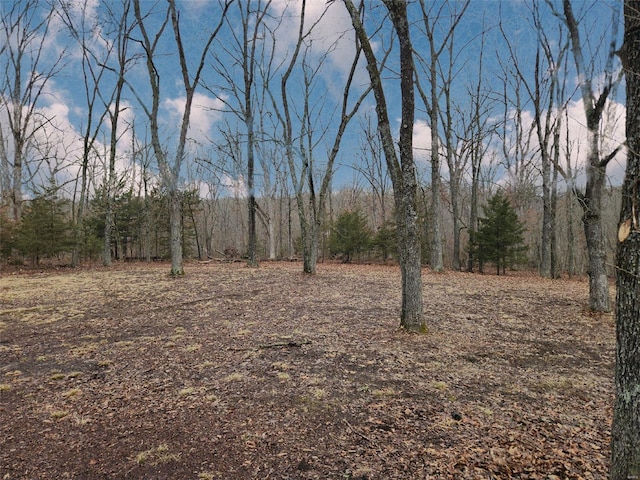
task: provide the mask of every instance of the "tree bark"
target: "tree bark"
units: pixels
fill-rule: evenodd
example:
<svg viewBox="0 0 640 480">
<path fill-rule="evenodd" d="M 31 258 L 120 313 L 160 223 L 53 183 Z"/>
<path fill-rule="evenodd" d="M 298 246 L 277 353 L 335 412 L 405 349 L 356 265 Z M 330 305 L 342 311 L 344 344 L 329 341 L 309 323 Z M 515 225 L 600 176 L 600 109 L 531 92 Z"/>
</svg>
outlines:
<svg viewBox="0 0 640 480">
<path fill-rule="evenodd" d="M 423 309 L 421 266 L 421 250 L 417 219 L 417 184 L 415 164 L 413 156 L 413 133 L 415 109 L 413 48 L 411 43 L 406 0 L 383 0 L 390 13 L 399 42 L 401 74 L 400 84 L 402 97 L 401 122 L 399 144 L 400 170 L 391 178 L 395 178 L 394 194 L 396 201 L 396 213 L 399 235 L 399 254 L 402 278 L 402 299 L 401 324 L 406 330 L 416 332 L 427 332 Z M 390 145 L 387 140 L 385 149 L 390 153 Z M 380 78 L 377 79 L 381 89 Z"/>
<path fill-rule="evenodd" d="M 440 165 L 439 110 L 439 99 L 437 85 L 437 68 L 438 58 L 432 36 L 430 37 L 431 63 L 430 67 L 431 89 L 431 190 L 431 236 L 430 265 L 432 270 L 436 272 L 441 272 L 444 270 L 443 261 L 443 249 L 441 221 L 441 213 L 442 207 L 440 197 L 441 182 Z"/>
<path fill-rule="evenodd" d="M 379 130 L 386 161 L 393 183 L 395 201 L 399 256 L 402 284 L 401 324 L 405 330 L 412 332 L 427 332 L 423 309 L 420 238 L 418 232 L 416 203 L 417 199 L 417 184 L 412 142 L 415 110 L 413 51 L 409 33 L 409 24 L 407 16 L 407 5 L 405 0 L 383 0 L 389 12 L 399 41 L 400 53 L 402 107 L 399 146 L 400 158 L 398 159 L 390 126 L 388 110 L 377 60 L 374 53 L 368 36 L 360 19 L 360 14 L 351 0 L 343 0 L 351 17 L 353 26 L 360 41 L 367 63 L 367 68 L 375 98 Z"/>
<path fill-rule="evenodd" d="M 626 76 L 626 133 L 628 150 L 626 172 L 623 188 L 617 261 L 616 332 L 617 339 L 615 380 L 616 392 L 612 430 L 612 441 L 611 480 L 640 479 L 640 350 L 637 345 L 640 338 L 640 233 L 639 229 L 640 185 L 640 0 L 625 0 L 624 12 L 625 20 L 624 45 L 620 52 Z"/>
</svg>

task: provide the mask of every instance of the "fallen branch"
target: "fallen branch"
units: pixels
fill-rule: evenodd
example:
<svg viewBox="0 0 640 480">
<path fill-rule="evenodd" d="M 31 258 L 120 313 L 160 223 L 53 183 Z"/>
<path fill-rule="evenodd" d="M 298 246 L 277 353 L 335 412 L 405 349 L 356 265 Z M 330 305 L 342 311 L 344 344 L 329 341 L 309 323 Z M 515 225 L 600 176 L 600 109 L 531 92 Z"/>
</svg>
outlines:
<svg viewBox="0 0 640 480">
<path fill-rule="evenodd" d="M 353 433 L 361 437 L 370 443 L 375 445 L 375 442 L 370 438 L 357 430 L 345 419 L 343 419 L 344 422 L 348 427 L 351 431 Z"/>
<path fill-rule="evenodd" d="M 253 350 L 255 351 L 263 349 L 275 348 L 296 347 L 300 347 L 303 345 L 311 344 L 311 340 L 306 340 L 300 342 L 292 341 L 282 342 L 278 342 L 267 344 L 261 344 L 256 347 L 238 347 L 240 348 L 232 347 L 228 347 L 227 350 L 232 351 L 249 351 Z"/>
<path fill-rule="evenodd" d="M 303 345 L 311 344 L 311 341 L 307 340 L 300 342 L 291 341 L 285 342 L 279 342 L 268 344 L 263 344 L 259 345 L 259 349 L 277 348 L 290 347 L 300 347 Z"/>
</svg>

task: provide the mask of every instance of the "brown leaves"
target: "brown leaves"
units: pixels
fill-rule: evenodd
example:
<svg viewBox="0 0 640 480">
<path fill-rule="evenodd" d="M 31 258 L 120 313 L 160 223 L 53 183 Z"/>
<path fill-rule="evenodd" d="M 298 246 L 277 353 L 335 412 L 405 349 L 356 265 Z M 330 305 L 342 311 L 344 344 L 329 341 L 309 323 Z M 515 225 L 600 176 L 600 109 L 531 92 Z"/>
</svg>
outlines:
<svg viewBox="0 0 640 480">
<path fill-rule="evenodd" d="M 608 466 L 612 381 L 613 323 L 608 317 L 584 315 L 581 310 L 587 287 L 583 281 L 546 281 L 527 274 L 500 277 L 453 273 L 424 276 L 428 336 L 407 335 L 399 328 L 400 278 L 396 267 L 322 264 L 316 276 L 301 275 L 299 265 L 267 263 L 258 269 L 215 264 L 188 265 L 185 278 L 168 279 L 166 265 L 136 265 L 78 275 L 52 273 L 14 282 L 12 278 L 0 278 L 0 287 L 12 306 L 0 315 L 0 385 L 0 477 L 8 473 L 13 477 L 156 478 L 296 478 L 475 479 L 479 478 L 580 479 L 604 478 Z M 141 452 L 159 458 L 158 446 L 166 445 L 172 461 L 134 461 Z M 66 412 L 62 418 L 51 418 L 54 412 Z"/>
</svg>

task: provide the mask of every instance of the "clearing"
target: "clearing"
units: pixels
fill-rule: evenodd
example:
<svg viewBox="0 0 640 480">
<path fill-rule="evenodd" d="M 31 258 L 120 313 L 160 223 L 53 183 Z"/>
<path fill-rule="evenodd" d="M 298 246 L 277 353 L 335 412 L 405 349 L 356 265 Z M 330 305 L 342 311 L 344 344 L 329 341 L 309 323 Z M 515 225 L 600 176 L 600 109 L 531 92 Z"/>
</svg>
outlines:
<svg viewBox="0 0 640 480">
<path fill-rule="evenodd" d="M 586 312 L 587 286 L 586 280 L 544 280 L 530 274 L 490 275 L 423 272 L 428 335 L 408 335 L 399 328 L 400 270 L 393 266 L 319 264 L 317 276 L 303 276 L 300 263 L 264 263 L 256 270 L 240 264 L 185 264 L 185 278 L 170 278 L 168 264 L 131 264 L 108 268 L 0 272 L 0 479 L 508 479 L 606 479 L 613 397 L 614 317 Z"/>
</svg>

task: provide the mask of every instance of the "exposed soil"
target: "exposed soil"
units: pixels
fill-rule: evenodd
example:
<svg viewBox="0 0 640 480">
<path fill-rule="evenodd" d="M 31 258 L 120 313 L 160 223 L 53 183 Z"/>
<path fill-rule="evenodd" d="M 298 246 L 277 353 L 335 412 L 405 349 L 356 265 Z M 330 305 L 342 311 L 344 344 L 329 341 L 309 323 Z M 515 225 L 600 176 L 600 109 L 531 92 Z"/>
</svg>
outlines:
<svg viewBox="0 0 640 480">
<path fill-rule="evenodd" d="M 257 270 L 238 264 L 187 264 L 185 278 L 170 278 L 168 264 L 125 265 L 108 269 L 0 273 L 0 479 L 510 479 L 606 479 L 613 386 L 614 318 L 610 315 L 589 315 L 586 310 L 587 284 L 584 280 L 543 280 L 532 275 L 424 274 L 425 309 L 430 331 L 425 335 L 408 335 L 399 328 L 400 278 L 397 266 L 320 265 L 317 276 L 303 276 L 300 263 L 265 263 Z"/>
</svg>

